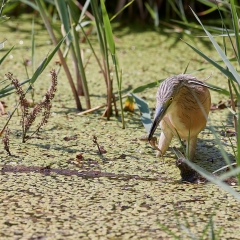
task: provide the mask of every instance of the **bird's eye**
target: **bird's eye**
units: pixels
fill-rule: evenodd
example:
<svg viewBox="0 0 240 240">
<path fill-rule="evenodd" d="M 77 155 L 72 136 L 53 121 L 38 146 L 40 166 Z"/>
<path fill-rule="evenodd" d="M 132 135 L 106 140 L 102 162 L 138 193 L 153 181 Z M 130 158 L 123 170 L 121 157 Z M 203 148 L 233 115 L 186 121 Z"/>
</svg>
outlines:
<svg viewBox="0 0 240 240">
<path fill-rule="evenodd" d="M 169 100 L 170 102 L 173 101 L 173 97 L 172 96 Z"/>
</svg>

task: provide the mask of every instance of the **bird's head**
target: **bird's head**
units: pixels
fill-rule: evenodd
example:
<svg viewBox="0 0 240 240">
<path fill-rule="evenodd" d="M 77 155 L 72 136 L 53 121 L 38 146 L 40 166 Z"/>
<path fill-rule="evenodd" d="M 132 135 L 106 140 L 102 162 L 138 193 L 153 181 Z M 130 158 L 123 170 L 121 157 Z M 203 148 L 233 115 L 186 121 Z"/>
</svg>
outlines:
<svg viewBox="0 0 240 240">
<path fill-rule="evenodd" d="M 158 89 L 156 100 L 157 98 L 157 103 L 156 107 L 155 116 L 148 136 L 148 141 L 150 141 L 161 120 L 162 120 L 167 111 L 169 107 L 172 103 L 179 89 L 179 81 L 173 77 L 171 77 L 162 82 L 162 83 Z"/>
</svg>

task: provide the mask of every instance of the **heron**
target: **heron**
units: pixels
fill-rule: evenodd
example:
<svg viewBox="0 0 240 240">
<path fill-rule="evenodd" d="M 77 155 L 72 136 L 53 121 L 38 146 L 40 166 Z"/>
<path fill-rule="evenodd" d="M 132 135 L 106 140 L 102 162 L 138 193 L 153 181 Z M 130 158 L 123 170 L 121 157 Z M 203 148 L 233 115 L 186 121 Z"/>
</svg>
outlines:
<svg viewBox="0 0 240 240">
<path fill-rule="evenodd" d="M 208 89 L 209 87 L 204 82 L 189 74 L 179 74 L 168 78 L 162 82 L 157 91 L 156 100 L 156 107 L 155 116 L 148 135 L 148 141 L 150 141 L 159 124 L 162 130 L 158 145 L 157 156 L 161 156 L 165 154 L 170 144 L 173 137 L 176 136 L 186 141 L 186 151 L 188 160 L 193 160 L 196 148 L 198 134 L 205 128 L 211 104 L 211 97 Z"/>
</svg>

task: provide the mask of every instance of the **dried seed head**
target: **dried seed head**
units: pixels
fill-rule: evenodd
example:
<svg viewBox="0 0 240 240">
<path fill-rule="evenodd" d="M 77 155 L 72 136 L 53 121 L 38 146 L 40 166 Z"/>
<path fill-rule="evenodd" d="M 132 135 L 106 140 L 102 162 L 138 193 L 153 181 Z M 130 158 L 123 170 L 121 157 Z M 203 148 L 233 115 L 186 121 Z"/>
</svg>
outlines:
<svg viewBox="0 0 240 240">
<path fill-rule="evenodd" d="M 35 120 L 37 116 L 42 110 L 42 105 L 40 104 L 36 104 L 35 106 L 28 116 L 25 121 L 25 131 L 28 131 L 32 124 Z"/>
</svg>

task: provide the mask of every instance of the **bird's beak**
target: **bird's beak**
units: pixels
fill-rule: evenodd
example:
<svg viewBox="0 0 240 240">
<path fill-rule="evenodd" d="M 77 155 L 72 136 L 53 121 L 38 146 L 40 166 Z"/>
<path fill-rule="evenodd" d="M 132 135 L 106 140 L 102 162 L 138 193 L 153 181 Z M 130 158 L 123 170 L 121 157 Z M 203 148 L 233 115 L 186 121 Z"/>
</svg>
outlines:
<svg viewBox="0 0 240 240">
<path fill-rule="evenodd" d="M 168 106 L 166 105 L 168 104 L 164 104 L 162 105 L 157 107 L 156 110 L 155 117 L 150 130 L 148 137 L 148 141 L 150 141 L 161 120 L 162 120 L 164 116 Z"/>
</svg>

